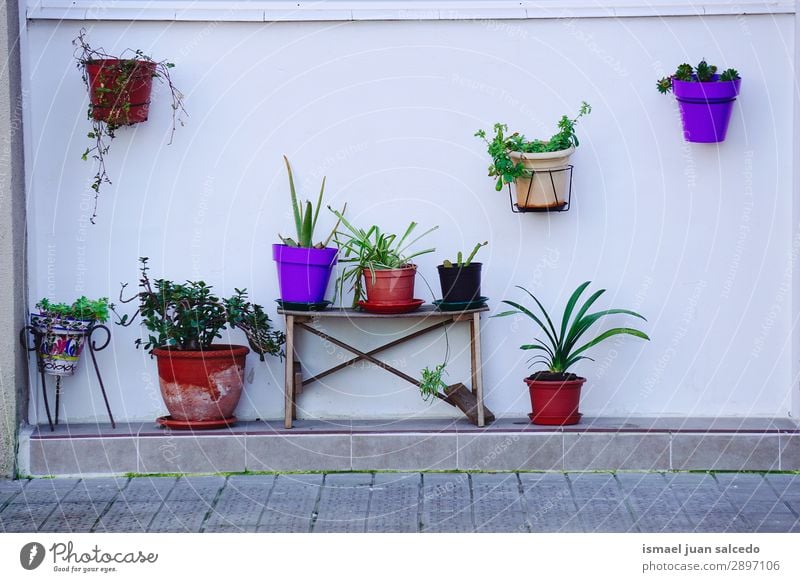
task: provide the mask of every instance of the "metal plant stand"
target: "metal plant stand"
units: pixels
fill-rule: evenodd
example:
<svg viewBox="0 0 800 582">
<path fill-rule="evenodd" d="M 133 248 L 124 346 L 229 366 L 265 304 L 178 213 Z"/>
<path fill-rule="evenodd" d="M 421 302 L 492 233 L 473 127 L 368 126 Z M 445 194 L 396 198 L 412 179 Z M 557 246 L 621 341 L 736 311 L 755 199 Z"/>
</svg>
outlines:
<svg viewBox="0 0 800 582">
<path fill-rule="evenodd" d="M 56 376 L 55 401 L 55 423 L 51 414 L 47 392 L 46 374 L 39 347 L 41 346 L 44 334 L 40 333 L 35 327 L 28 325 L 23 328 L 20 333 L 20 341 L 25 350 L 36 352 L 37 364 L 42 384 L 43 397 L 49 425 L 51 432 L 54 431 L 54 426 L 59 424 L 59 413 L 61 389 L 61 376 Z M 99 384 L 112 428 L 116 428 L 116 426 L 97 361 L 96 352 L 102 351 L 109 345 L 111 336 L 110 331 L 106 326 L 99 324 L 91 326 L 86 333 L 86 343 Z M 100 344 L 95 340 L 94 335 L 97 330 L 105 333 L 104 341 Z M 29 336 L 33 336 L 33 347 L 29 342 Z"/>
<path fill-rule="evenodd" d="M 572 189 L 572 174 L 573 166 L 569 165 L 563 168 L 550 170 L 530 171 L 528 186 L 528 190 L 526 194 L 525 204 L 522 208 L 514 200 L 514 194 L 512 191 L 511 184 L 508 184 L 508 188 L 511 210 L 515 213 L 527 213 L 531 212 L 536 213 L 564 212 L 570 210 Z M 531 199 L 531 192 L 536 174 L 548 174 L 549 181 L 551 187 L 554 204 L 550 206 L 533 207 L 528 205 Z M 558 204 L 558 189 L 555 182 L 554 174 L 559 174 L 565 173 L 564 181 L 567 181 L 567 200 L 562 204 Z"/>
</svg>

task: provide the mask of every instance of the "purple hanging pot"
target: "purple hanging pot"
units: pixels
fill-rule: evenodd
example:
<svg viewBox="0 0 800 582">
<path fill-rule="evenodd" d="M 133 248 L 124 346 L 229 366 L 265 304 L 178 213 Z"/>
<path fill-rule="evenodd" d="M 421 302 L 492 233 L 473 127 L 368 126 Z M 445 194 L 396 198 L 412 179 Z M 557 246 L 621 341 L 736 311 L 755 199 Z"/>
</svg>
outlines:
<svg viewBox="0 0 800 582">
<path fill-rule="evenodd" d="M 292 247 L 280 244 L 273 244 L 273 257 L 277 264 L 278 276 L 281 297 L 282 301 L 300 303 L 318 303 L 323 302 L 333 267 L 337 261 L 338 248 L 325 248 L 321 249 Z"/>
<path fill-rule="evenodd" d="M 729 81 L 718 81 L 719 75 L 714 75 L 713 81 L 705 82 L 690 82 L 673 79 L 672 84 L 673 90 L 679 105 L 682 121 L 685 140 L 689 142 L 706 143 L 714 143 L 724 141 L 731 116 L 734 103 L 739 93 L 741 79 Z"/>
</svg>

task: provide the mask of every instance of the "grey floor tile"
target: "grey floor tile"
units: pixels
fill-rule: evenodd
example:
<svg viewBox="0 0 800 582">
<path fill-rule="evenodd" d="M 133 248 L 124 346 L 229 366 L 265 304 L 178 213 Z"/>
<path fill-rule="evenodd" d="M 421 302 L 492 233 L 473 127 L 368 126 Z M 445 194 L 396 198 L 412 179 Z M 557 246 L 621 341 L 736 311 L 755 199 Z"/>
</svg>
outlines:
<svg viewBox="0 0 800 582">
<path fill-rule="evenodd" d="M 693 527 L 679 502 L 665 480 L 662 474 L 654 474 L 644 473 L 632 475 L 620 474 L 616 476 L 625 496 L 625 500 L 633 516 L 634 524 L 639 531 L 647 533 L 691 532 Z"/>
<path fill-rule="evenodd" d="M 791 507 L 800 516 L 800 474 L 768 474 L 765 478 L 770 485 L 780 498 Z"/>
<path fill-rule="evenodd" d="M 313 515 L 322 489 L 323 475 L 279 475 L 276 479 L 266 507 L 262 514 L 257 531 L 264 532 L 287 533 L 299 532 L 306 533 L 310 532 Z"/>
<path fill-rule="evenodd" d="M 95 527 L 95 531 L 101 532 L 144 533 L 155 516 L 161 508 L 161 498 L 148 501 L 127 501 L 118 498 L 112 505 L 100 518 Z"/>
<path fill-rule="evenodd" d="M 367 532 L 376 533 L 412 533 L 419 531 L 419 501 L 421 490 L 421 475 L 414 474 L 376 473 L 374 484 L 372 488 L 366 528 Z"/>
<path fill-rule="evenodd" d="M 30 470 L 33 475 L 83 475 L 117 473 L 129 473 L 138 471 L 137 458 L 137 438 L 122 438 L 34 439 L 30 441 Z"/>
<path fill-rule="evenodd" d="M 620 501 L 623 497 L 623 493 L 619 483 L 613 474 L 609 473 L 573 473 L 568 475 L 573 495 L 578 502 L 582 500 L 592 499 L 615 500 Z"/>
<path fill-rule="evenodd" d="M 621 499 L 585 498 L 587 499 L 576 499 L 578 519 L 582 526 L 584 532 L 591 533 L 626 532 L 633 532 L 637 530 L 632 517 L 626 506 L 625 502 Z"/>
<path fill-rule="evenodd" d="M 93 502 L 61 502 L 56 509 L 41 527 L 39 532 L 89 533 L 101 515 L 109 505 L 109 501 Z"/>
<path fill-rule="evenodd" d="M 528 474 L 520 473 L 519 477 L 522 486 L 527 512 L 528 522 L 532 532 L 582 532 L 583 527 L 577 516 L 577 508 L 570 489 L 570 485 L 564 473 L 543 474 Z"/>
<path fill-rule="evenodd" d="M 7 503 L 21 492 L 22 489 L 27 482 L 26 480 L 6 480 L 0 479 L 0 510 Z"/>
<path fill-rule="evenodd" d="M 167 499 L 170 501 L 203 501 L 210 505 L 225 485 L 225 478 L 220 476 L 199 476 L 195 477 L 180 477 L 170 491 Z"/>
<path fill-rule="evenodd" d="M 423 532 L 447 532 L 454 533 L 475 531 L 472 519 L 472 503 L 469 479 L 466 473 L 457 474 L 423 474 L 422 511 L 421 519 Z"/>
<path fill-rule="evenodd" d="M 481 474 L 477 473 L 471 475 L 471 480 L 473 499 L 473 512 L 477 532 L 494 532 L 523 533 L 529 530 L 521 498 L 519 481 L 515 473 L 495 474 Z"/>
<path fill-rule="evenodd" d="M 228 495 L 218 500 L 211 511 L 203 531 L 213 531 L 217 528 L 224 526 L 243 528 L 251 525 L 254 532 L 266 504 L 266 494 L 262 500 L 255 500 L 247 496 L 239 495 Z"/>
<path fill-rule="evenodd" d="M 246 438 L 246 469 L 250 471 L 327 471 L 350 470 L 351 439 L 349 434 L 331 435 L 282 435 L 258 436 L 251 435 Z"/>
<path fill-rule="evenodd" d="M 620 469 L 659 470 L 670 470 L 670 435 L 666 433 L 658 434 L 632 434 L 592 433 L 578 434 L 564 433 L 564 470 L 616 470 Z"/>
<path fill-rule="evenodd" d="M 459 433 L 458 438 L 458 469 L 471 471 L 494 470 L 510 471 L 525 470 L 561 470 L 563 466 L 563 436 L 561 432 L 540 432 L 527 433 L 516 432 L 504 434 L 491 434 Z"/>
<path fill-rule="evenodd" d="M 110 477 L 108 478 L 102 478 L 82 479 L 64 498 L 64 502 L 94 502 L 111 501 L 117 497 L 121 490 L 127 486 L 128 482 L 128 478 L 118 478 Z"/>
<path fill-rule="evenodd" d="M 796 471 L 800 470 L 800 434 L 782 434 L 780 437 L 781 460 L 780 469 L 784 471 Z"/>
<path fill-rule="evenodd" d="M 373 478 L 368 472 L 358 474 L 330 474 L 326 476 L 323 488 L 320 497 L 317 515 L 312 532 L 326 533 L 364 532 L 366 527 L 366 521 L 370 496 L 370 490 Z"/>
<path fill-rule="evenodd" d="M 200 532 L 206 516 L 212 509 L 210 503 L 198 500 L 180 501 L 167 499 L 151 522 L 148 529 L 149 532 L 186 532 L 195 533 Z"/>
<path fill-rule="evenodd" d="M 10 504 L 6 506 L 0 514 L 0 530 L 7 532 L 36 532 L 44 523 L 57 507 L 57 503 L 39 503 L 35 504 Z"/>
<path fill-rule="evenodd" d="M 131 502 L 163 501 L 178 481 L 176 477 L 136 477 L 129 480 L 127 485 L 120 493 L 118 498 Z"/>
<path fill-rule="evenodd" d="M 10 501 L 11 504 L 55 503 L 64 499 L 78 483 L 78 479 L 33 479 L 27 483 L 21 492 Z"/>
<path fill-rule="evenodd" d="M 201 436 L 189 435 L 139 438 L 139 462 L 137 471 L 141 473 L 195 473 L 240 472 L 245 470 L 245 437 L 225 434 L 216 436 Z"/>
</svg>

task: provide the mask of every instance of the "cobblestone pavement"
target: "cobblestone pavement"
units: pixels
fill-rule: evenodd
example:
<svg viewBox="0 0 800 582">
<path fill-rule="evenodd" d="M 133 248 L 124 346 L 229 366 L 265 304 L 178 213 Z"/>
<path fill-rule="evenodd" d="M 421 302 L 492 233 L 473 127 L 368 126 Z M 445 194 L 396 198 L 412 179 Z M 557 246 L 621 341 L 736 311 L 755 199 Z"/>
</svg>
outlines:
<svg viewBox="0 0 800 582">
<path fill-rule="evenodd" d="M 800 532 L 800 474 L 701 473 L 330 473 L 307 474 L 61 479 L 0 482 L 0 532 L 595 532 Z"/>
</svg>

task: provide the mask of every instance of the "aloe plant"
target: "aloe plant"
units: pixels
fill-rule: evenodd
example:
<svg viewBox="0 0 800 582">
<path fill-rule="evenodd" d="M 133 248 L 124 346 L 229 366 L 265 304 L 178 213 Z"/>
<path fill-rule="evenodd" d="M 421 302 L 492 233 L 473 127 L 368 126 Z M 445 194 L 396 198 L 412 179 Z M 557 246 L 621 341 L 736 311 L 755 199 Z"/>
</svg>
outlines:
<svg viewBox="0 0 800 582">
<path fill-rule="evenodd" d="M 280 236 L 282 242 L 288 246 L 303 248 L 316 248 L 321 249 L 327 247 L 339 225 L 338 221 L 325 241 L 314 244 L 313 237 L 322 203 L 322 201 L 327 177 L 323 178 L 316 206 L 310 201 L 298 201 L 292 170 L 288 158 L 284 155 L 284 159 L 288 173 L 292 208 L 296 231 L 296 239 Z M 342 215 L 346 210 L 346 203 L 341 212 Z"/>
<path fill-rule="evenodd" d="M 488 245 L 488 240 L 481 243 L 477 243 L 465 261 L 463 258 L 463 252 L 458 251 L 455 263 L 449 260 L 444 260 L 442 266 L 446 268 L 451 268 L 455 265 L 461 268 L 469 266 L 477 253 L 482 247 Z"/>
<path fill-rule="evenodd" d="M 434 247 L 408 254 L 408 249 L 422 238 L 438 228 L 438 225 L 411 239 L 412 234 L 418 225 L 416 222 L 411 222 L 402 236 L 384 232 L 375 224 L 365 231 L 351 224 L 342 213 L 329 207 L 347 231 L 342 232 L 337 229 L 334 236 L 341 252 L 339 263 L 352 265 L 343 270 L 336 284 L 336 295 L 343 294 L 345 282 L 352 282 L 351 289 L 354 293 L 353 306 L 357 306 L 363 295 L 362 279 L 365 273 L 369 272 L 374 283 L 375 279 L 375 270 L 399 268 L 405 266 L 415 257 L 436 251 Z"/>
<path fill-rule="evenodd" d="M 530 318 L 545 334 L 546 340 L 536 338 L 533 343 L 520 346 L 521 350 L 529 350 L 542 352 L 529 360 L 531 366 L 537 363 L 546 365 L 549 372 L 557 374 L 566 374 L 567 370 L 579 361 L 585 359 L 592 359 L 582 354 L 592 347 L 616 335 L 629 335 L 646 340 L 650 339 L 644 332 L 633 328 L 621 327 L 608 330 L 580 346 L 579 341 L 594 324 L 606 316 L 622 314 L 632 316 L 647 321 L 644 317 L 636 312 L 624 309 L 610 309 L 589 313 L 589 309 L 605 291 L 605 288 L 595 292 L 575 311 L 581 296 L 590 284 L 588 281 L 583 283 L 573 292 L 566 305 L 559 327 L 557 328 L 542 304 L 532 293 L 523 287 L 517 286 L 534 300 L 537 310 L 532 310 L 517 302 L 506 300 L 501 302 L 515 308 L 496 315 L 495 317 L 523 314 Z M 533 312 L 540 311 L 541 317 Z"/>
</svg>

